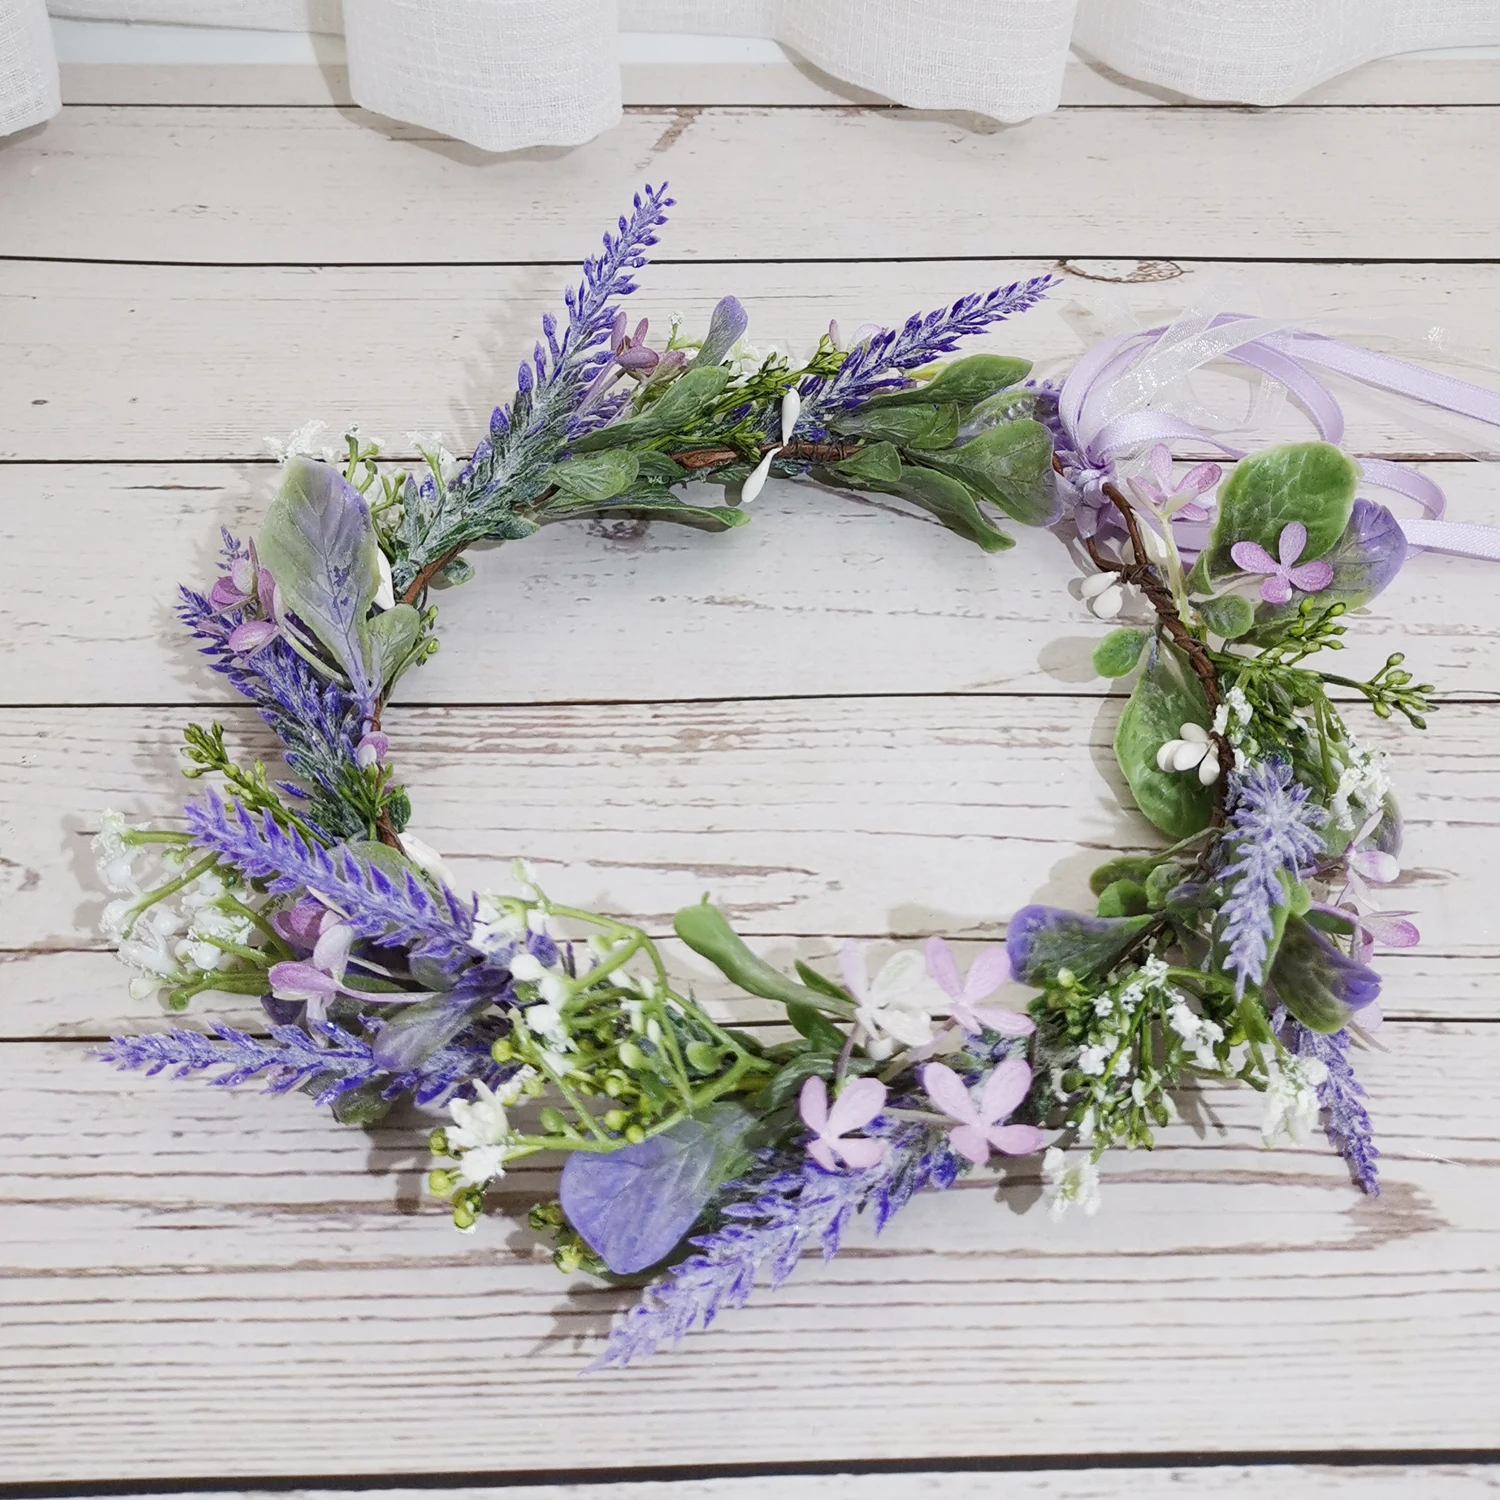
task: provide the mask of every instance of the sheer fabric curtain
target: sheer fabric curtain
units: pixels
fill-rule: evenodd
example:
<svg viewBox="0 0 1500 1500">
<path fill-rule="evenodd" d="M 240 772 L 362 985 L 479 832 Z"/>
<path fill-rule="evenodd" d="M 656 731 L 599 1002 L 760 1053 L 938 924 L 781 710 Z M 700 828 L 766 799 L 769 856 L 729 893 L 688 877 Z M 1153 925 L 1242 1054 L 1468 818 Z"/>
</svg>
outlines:
<svg viewBox="0 0 1500 1500">
<path fill-rule="evenodd" d="M 418 123 L 496 152 L 541 144 L 576 144 L 612 126 L 621 111 L 616 37 L 621 29 L 773 37 L 835 77 L 916 107 L 972 110 L 1003 121 L 1018 121 L 1056 107 L 1070 46 L 1132 78 L 1198 98 L 1268 105 L 1290 102 L 1315 84 L 1366 61 L 1410 50 L 1500 42 L 1500 0 L 344 0 L 341 23 L 336 0 L 52 0 L 0 0 L 0 133 L 43 120 L 58 108 L 57 79 L 45 14 L 73 17 L 346 32 L 351 88 L 359 102 L 387 116 Z"/>
</svg>

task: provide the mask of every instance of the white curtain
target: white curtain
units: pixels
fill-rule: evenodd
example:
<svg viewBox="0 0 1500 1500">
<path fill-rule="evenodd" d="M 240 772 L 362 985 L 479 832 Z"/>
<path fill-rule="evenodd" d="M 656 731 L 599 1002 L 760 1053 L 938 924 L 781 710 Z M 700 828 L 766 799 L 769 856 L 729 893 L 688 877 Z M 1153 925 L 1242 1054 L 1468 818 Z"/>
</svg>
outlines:
<svg viewBox="0 0 1500 1500">
<path fill-rule="evenodd" d="M 1056 107 L 1070 46 L 1132 78 L 1202 99 L 1271 105 L 1289 102 L 1318 83 L 1372 59 L 1412 50 L 1500 42 L 1500 0 L 344 0 L 340 22 L 338 0 L 51 0 L 0 0 L 0 134 L 43 120 L 58 108 L 58 84 L 45 15 L 279 29 L 345 31 L 352 93 L 359 102 L 385 115 L 428 126 L 492 151 L 582 142 L 617 122 L 621 110 L 616 38 L 620 29 L 772 37 L 839 78 L 909 106 L 972 111 L 1015 122 Z"/>
</svg>

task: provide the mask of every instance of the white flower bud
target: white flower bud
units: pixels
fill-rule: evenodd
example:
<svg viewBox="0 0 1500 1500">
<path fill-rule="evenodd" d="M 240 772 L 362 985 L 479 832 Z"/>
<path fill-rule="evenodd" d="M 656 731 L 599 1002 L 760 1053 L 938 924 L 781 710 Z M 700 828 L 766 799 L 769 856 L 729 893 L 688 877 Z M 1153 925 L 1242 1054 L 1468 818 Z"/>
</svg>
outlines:
<svg viewBox="0 0 1500 1500">
<path fill-rule="evenodd" d="M 387 610 L 394 608 L 395 602 L 393 579 L 391 564 L 383 549 L 377 547 L 377 563 L 379 571 L 379 583 L 373 602 L 382 609 Z"/>
<path fill-rule="evenodd" d="M 772 461 L 781 448 L 777 447 L 768 451 L 752 473 L 744 482 L 741 493 L 741 504 L 749 504 L 759 495 L 769 474 Z"/>
<path fill-rule="evenodd" d="M 800 414 L 801 400 L 799 392 L 793 385 L 787 389 L 783 397 L 781 407 L 781 424 L 780 431 L 781 443 L 784 447 L 790 440 Z"/>
</svg>

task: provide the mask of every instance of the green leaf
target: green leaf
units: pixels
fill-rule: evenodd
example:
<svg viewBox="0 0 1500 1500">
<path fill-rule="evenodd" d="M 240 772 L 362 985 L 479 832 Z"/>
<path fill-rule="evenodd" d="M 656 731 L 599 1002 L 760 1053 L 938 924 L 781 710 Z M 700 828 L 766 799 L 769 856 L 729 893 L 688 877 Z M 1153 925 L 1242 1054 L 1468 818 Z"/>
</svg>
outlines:
<svg viewBox="0 0 1500 1500">
<path fill-rule="evenodd" d="M 365 622 L 379 585 L 377 540 L 368 507 L 362 495 L 333 466 L 299 457 L 288 460 L 282 485 L 272 503 L 257 538 L 258 557 L 279 584 L 285 608 L 301 619 L 356 686 L 374 695 L 382 685 L 367 661 Z"/>
<path fill-rule="evenodd" d="M 1194 723 L 1207 728 L 1212 718 L 1202 686 L 1175 647 L 1164 641 L 1159 644 L 1156 656 L 1136 685 L 1121 717 L 1114 743 L 1116 757 L 1139 809 L 1156 827 L 1176 838 L 1185 838 L 1208 826 L 1215 796 L 1211 787 L 1203 787 L 1194 773 L 1167 773 L 1157 769 L 1156 756 L 1163 742 L 1180 737 L 1181 724 Z"/>
<path fill-rule="evenodd" d="M 663 520 L 711 532 L 721 532 L 748 524 L 750 513 L 738 507 L 724 506 L 703 507 L 684 503 L 667 492 L 632 495 L 623 495 L 599 502 L 572 501 L 550 502 L 545 513 L 547 522 L 586 518 Z"/>
<path fill-rule="evenodd" d="M 795 1001 L 786 1003 L 787 1016 L 790 1023 L 802 1036 L 822 1050 L 836 1055 L 841 1051 L 846 1040 L 846 1036 L 812 1005 Z"/>
<path fill-rule="evenodd" d="M 1092 659 L 1094 671 L 1101 677 L 1116 678 L 1128 675 L 1136 666 L 1142 651 L 1150 637 L 1150 631 L 1138 628 L 1118 628 L 1106 635 L 1095 648 Z"/>
<path fill-rule="evenodd" d="M 689 479 L 689 471 L 667 454 L 653 449 L 644 449 L 634 453 L 639 477 L 656 485 L 668 486 Z"/>
<path fill-rule="evenodd" d="M 1326 1034 L 1341 1030 L 1356 1014 L 1341 996 L 1343 971 L 1355 964 L 1316 931 L 1302 917 L 1289 916 L 1270 974 L 1270 985 L 1291 1015 L 1307 1029 Z"/>
<path fill-rule="evenodd" d="M 929 468 L 902 465 L 899 480 L 892 488 L 894 493 L 913 502 L 940 520 L 945 526 L 991 553 L 1007 550 L 1014 545 L 1013 539 L 990 523 L 966 485 L 958 480 Z"/>
<path fill-rule="evenodd" d="M 1196 603 L 1194 607 L 1210 631 L 1226 640 L 1236 639 L 1247 634 L 1254 624 L 1255 613 L 1250 601 L 1237 594 L 1224 594 Z"/>
<path fill-rule="evenodd" d="M 1192 866 L 1181 861 L 1168 859 L 1158 864 L 1150 873 L 1145 882 L 1145 893 L 1149 910 L 1161 910 L 1167 906 L 1169 893 L 1189 874 Z"/>
<path fill-rule="evenodd" d="M 1164 854 L 1142 856 L 1128 855 L 1114 857 L 1098 867 L 1090 877 L 1089 883 L 1092 894 L 1099 897 L 1110 885 L 1122 880 L 1145 882 L 1157 866 L 1168 857 Z"/>
<path fill-rule="evenodd" d="M 1312 561 L 1330 550 L 1348 525 L 1359 475 L 1355 464 L 1335 446 L 1324 442 L 1284 445 L 1257 453 L 1239 462 L 1218 490 L 1218 514 L 1210 541 L 1193 572 L 1194 587 L 1203 589 L 1214 580 L 1239 571 L 1229 551 L 1236 541 L 1255 541 L 1276 558 L 1281 531 L 1290 523 L 1298 520 L 1307 528 L 1307 542 L 1299 561 Z"/>
<path fill-rule="evenodd" d="M 1112 918 L 1140 916 L 1148 910 L 1147 889 L 1138 882 L 1131 880 L 1118 880 L 1109 885 L 1100 896 L 1095 914 L 1102 918 Z"/>
<path fill-rule="evenodd" d="M 799 977 L 808 988 L 834 999 L 848 1001 L 852 998 L 843 987 L 832 981 L 801 960 L 796 960 L 794 967 Z"/>
<path fill-rule="evenodd" d="M 372 673 L 388 691 L 410 659 L 421 631 L 421 615 L 410 604 L 398 604 L 367 621 L 366 633 Z"/>
<path fill-rule="evenodd" d="M 553 465 L 546 472 L 545 479 L 567 497 L 588 501 L 602 501 L 625 492 L 633 486 L 639 473 L 639 460 L 637 455 L 628 451 L 613 450 L 595 454 L 578 456 Z"/>
<path fill-rule="evenodd" d="M 1056 982 L 1059 972 L 1066 969 L 1081 981 L 1106 974 L 1139 934 L 1159 919 L 1148 915 L 1109 919 L 1033 904 L 1014 914 L 1007 930 L 1006 945 L 1014 977 L 1024 984 L 1045 987 Z"/>
<path fill-rule="evenodd" d="M 899 392 L 874 398 L 866 405 L 886 408 L 907 405 L 953 402 L 962 407 L 969 407 L 1002 389 L 1016 384 L 1029 374 L 1032 366 L 1028 360 L 990 354 L 976 354 L 950 362 L 930 382 Z"/>
<path fill-rule="evenodd" d="M 833 473 L 856 489 L 890 489 L 900 481 L 902 466 L 898 449 L 890 441 L 879 441 L 865 447 L 833 466 Z"/>
<path fill-rule="evenodd" d="M 952 403 L 942 408 L 924 404 L 889 408 L 863 408 L 840 415 L 832 425 L 837 433 L 907 446 L 945 446 L 953 441 L 958 429 L 958 407 Z"/>
<path fill-rule="evenodd" d="M 572 445 L 573 454 L 583 454 L 621 447 L 637 442 L 686 432 L 720 395 L 731 378 L 731 371 L 723 365 L 694 366 L 675 380 L 654 404 L 638 415 L 616 422 L 577 439 Z"/>
<path fill-rule="evenodd" d="M 674 930 L 687 946 L 709 960 L 731 981 L 750 994 L 788 1004 L 798 1003 L 824 1009 L 834 1006 L 852 1017 L 854 1008 L 851 1002 L 837 1002 L 791 980 L 753 953 L 733 930 L 724 916 L 717 908 L 705 901 L 678 911 L 673 918 Z"/>
<path fill-rule="evenodd" d="M 1248 1040 L 1259 1045 L 1273 1042 L 1273 1034 L 1259 996 L 1252 992 L 1244 995 L 1238 1003 L 1237 1016 Z"/>
<path fill-rule="evenodd" d="M 1053 481 L 1051 436 L 1043 425 L 1029 418 L 991 427 L 959 447 L 920 455 L 923 463 L 961 481 L 1022 524 L 1042 526 L 1054 523 L 1061 514 L 1061 499 Z"/>
</svg>

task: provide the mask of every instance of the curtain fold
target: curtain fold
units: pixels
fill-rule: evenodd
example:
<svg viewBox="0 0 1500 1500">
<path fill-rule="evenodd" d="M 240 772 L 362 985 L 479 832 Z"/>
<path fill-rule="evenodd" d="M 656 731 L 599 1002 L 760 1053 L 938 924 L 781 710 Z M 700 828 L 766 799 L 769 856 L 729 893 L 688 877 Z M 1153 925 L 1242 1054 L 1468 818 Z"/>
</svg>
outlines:
<svg viewBox="0 0 1500 1500">
<path fill-rule="evenodd" d="M 1071 46 L 1131 78 L 1199 99 L 1266 105 L 1289 103 L 1319 83 L 1375 58 L 1428 48 L 1500 43 L 1500 0 L 345 0 L 343 15 L 353 97 L 373 110 L 497 152 L 544 144 L 574 145 L 608 129 L 620 116 L 619 29 L 773 37 L 833 76 L 911 107 L 972 110 L 1010 123 L 1056 107 Z M 339 0 L 52 0 L 52 15 L 283 29 L 337 30 Z M 44 0 L 0 0 L 0 135 L 44 119 L 60 106 Z"/>
</svg>

